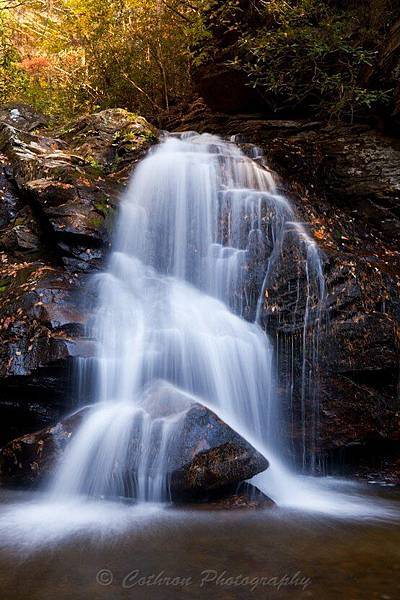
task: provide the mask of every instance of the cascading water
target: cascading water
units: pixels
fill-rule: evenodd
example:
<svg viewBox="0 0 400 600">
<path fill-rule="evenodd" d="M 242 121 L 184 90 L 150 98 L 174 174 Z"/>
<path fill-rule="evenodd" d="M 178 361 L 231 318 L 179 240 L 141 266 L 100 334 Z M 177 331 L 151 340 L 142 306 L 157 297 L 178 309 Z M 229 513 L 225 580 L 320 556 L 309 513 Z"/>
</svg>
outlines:
<svg viewBox="0 0 400 600">
<path fill-rule="evenodd" d="M 296 219 L 289 204 L 276 189 L 273 177 L 268 169 L 248 157 L 235 145 L 213 136 L 189 133 L 169 136 L 138 166 L 122 202 L 113 248 L 107 271 L 94 277 L 93 284 L 97 302 L 88 335 L 97 341 L 97 354 L 94 361 L 85 360 L 83 368 L 90 369 L 90 396 L 100 404 L 86 419 L 68 449 L 53 486 L 53 494 L 134 495 L 143 500 L 163 500 L 168 497 L 165 464 L 175 438 L 179 433 L 179 415 L 152 415 L 144 401 L 149 385 L 160 380 L 202 399 L 237 431 L 268 456 L 271 466 L 261 480 L 271 495 L 280 498 L 291 477 L 279 463 L 283 455 L 280 408 L 276 392 L 276 359 L 271 342 L 261 327 L 263 304 L 280 271 L 283 252 L 289 242 L 296 247 L 305 274 L 306 300 L 303 336 L 302 410 L 305 454 L 308 450 L 307 439 L 316 434 L 317 418 L 313 421 L 311 434 L 306 430 L 305 403 L 318 353 L 315 335 L 308 346 L 309 328 L 320 320 L 325 291 L 320 258 L 316 245 Z M 132 427 L 140 440 L 141 456 L 134 481 L 127 481 L 125 467 Z"/>
</svg>

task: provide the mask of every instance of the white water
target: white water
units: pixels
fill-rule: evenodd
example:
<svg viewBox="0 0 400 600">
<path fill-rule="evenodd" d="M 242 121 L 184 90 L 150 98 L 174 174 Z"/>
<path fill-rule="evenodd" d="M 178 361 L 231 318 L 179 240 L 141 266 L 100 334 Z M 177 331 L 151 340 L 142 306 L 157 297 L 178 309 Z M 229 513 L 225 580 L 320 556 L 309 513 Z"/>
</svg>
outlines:
<svg viewBox="0 0 400 600">
<path fill-rule="evenodd" d="M 268 457 L 271 465 L 267 473 L 258 479 L 260 486 L 281 503 L 298 491 L 298 483 L 281 464 L 282 451 L 280 413 L 276 400 L 273 349 L 270 341 L 259 325 L 263 298 L 279 271 L 283 246 L 288 237 L 297 248 L 307 280 L 307 298 L 304 325 L 304 361 L 307 350 L 306 338 L 312 317 L 310 307 L 312 303 L 319 310 L 324 294 L 322 269 L 317 248 L 295 216 L 288 202 L 277 192 L 271 172 L 244 155 L 236 145 L 213 136 L 188 133 L 180 137 L 169 137 L 138 166 L 122 201 L 113 250 L 107 271 L 96 276 L 93 282 L 97 305 L 89 333 L 98 343 L 98 354 L 91 368 L 92 393 L 99 406 L 87 419 L 70 445 L 55 481 L 53 492 L 60 497 L 77 494 L 122 496 L 133 491 L 141 499 L 159 501 L 168 498 L 165 479 L 166 459 L 179 428 L 180 415 L 149 415 L 143 405 L 143 392 L 150 383 L 162 380 L 200 398 L 237 431 Z M 139 476 L 127 484 L 124 476 L 128 444 L 134 426 L 141 440 L 141 463 L 136 465 Z M 256 260 L 262 267 L 262 276 L 253 286 L 253 299 L 246 297 L 248 271 Z M 251 302 L 258 307 L 252 323 L 242 317 Z M 303 386 L 309 385 L 311 373 L 303 373 Z"/>
<path fill-rule="evenodd" d="M 318 337 L 325 292 L 322 268 L 317 246 L 297 220 L 287 200 L 278 193 L 269 170 L 246 157 L 235 144 L 225 142 L 213 136 L 188 133 L 180 137 L 169 137 L 138 166 L 121 204 L 114 244 L 107 271 L 96 276 L 93 281 L 97 304 L 88 334 L 97 340 L 98 353 L 94 361 L 84 361 L 82 380 L 89 380 L 91 397 L 99 403 L 71 442 L 53 485 L 51 502 L 62 503 L 84 496 L 120 496 L 134 493 L 140 500 L 157 501 L 168 499 L 165 471 L 168 454 L 173 450 L 174 436 L 179 435 L 181 413 L 165 414 L 145 404 L 146 386 L 160 379 L 198 397 L 269 458 L 271 468 L 256 477 L 254 482 L 281 506 L 336 514 L 339 505 L 341 516 L 383 516 L 384 509 L 363 503 L 357 493 L 352 495 L 338 484 L 296 475 L 285 466 L 280 408 L 277 400 L 275 376 L 276 360 L 270 340 L 260 326 L 263 300 L 274 286 L 287 243 L 297 248 L 298 271 L 305 273 L 305 314 L 303 318 L 303 351 L 302 404 L 314 383 L 312 372 L 318 361 Z M 141 445 L 141 457 L 134 480 L 126 482 L 127 446 L 133 427 Z M 314 418 L 309 432 L 304 408 L 302 413 L 303 455 L 310 453 L 308 444 L 318 432 L 317 392 L 313 394 Z M 247 279 L 258 253 L 262 272 L 250 293 Z M 242 317 L 252 304 L 257 306 L 252 323 Z"/>
<path fill-rule="evenodd" d="M 303 366 L 302 401 L 315 381 L 308 365 L 317 366 L 319 322 L 325 293 L 322 269 L 317 247 L 297 221 L 289 204 L 278 192 L 270 172 L 244 156 L 236 146 L 213 137 L 188 134 L 181 139 L 169 138 L 138 166 L 121 205 L 114 246 L 107 271 L 94 277 L 93 285 L 98 301 L 89 334 L 97 340 L 97 357 L 83 365 L 82 379 L 91 381 L 90 398 L 98 401 L 98 407 L 85 421 L 74 438 L 56 476 L 51 493 L 32 503 L 23 502 L 0 509 L 1 542 L 28 549 L 86 531 L 107 535 L 167 519 L 169 513 L 149 502 L 131 507 L 109 502 L 82 501 L 82 496 L 117 496 L 134 491 L 142 501 L 166 499 L 165 459 L 179 430 L 179 414 L 160 416 L 143 403 L 143 391 L 148 383 L 162 379 L 200 397 L 269 458 L 270 468 L 255 478 L 255 483 L 285 509 L 319 512 L 342 518 L 397 518 L 397 509 L 383 502 L 365 498 L 361 487 L 351 484 L 296 475 L 285 465 L 281 417 L 275 389 L 276 358 L 271 343 L 260 326 L 265 294 L 273 288 L 287 240 L 297 247 L 296 259 L 305 273 L 306 312 L 302 327 Z M 129 437 L 135 425 L 144 449 L 136 480 L 127 482 L 124 468 Z M 247 266 L 255 264 L 254 257 L 260 247 L 265 250 L 260 259 L 262 271 L 255 284 L 258 307 L 252 323 L 242 318 L 257 301 L 246 286 Z M 303 413 L 303 455 L 308 456 L 313 436 L 318 434 L 317 392 L 311 432 Z M 311 346 L 307 341 L 312 327 Z"/>
</svg>

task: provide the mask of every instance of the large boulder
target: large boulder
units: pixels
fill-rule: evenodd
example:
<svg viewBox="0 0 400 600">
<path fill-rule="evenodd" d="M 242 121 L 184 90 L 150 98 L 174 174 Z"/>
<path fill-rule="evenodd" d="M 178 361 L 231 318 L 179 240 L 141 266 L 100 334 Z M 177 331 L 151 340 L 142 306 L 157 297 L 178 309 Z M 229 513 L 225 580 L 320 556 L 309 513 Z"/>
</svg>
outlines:
<svg viewBox="0 0 400 600">
<path fill-rule="evenodd" d="M 168 450 L 165 474 L 168 480 L 172 497 L 185 495 L 194 496 L 249 479 L 268 467 L 268 461 L 243 438 L 206 406 L 195 397 L 185 393 L 164 382 L 155 382 L 146 393 L 141 406 L 152 419 L 165 419 L 167 424 L 173 418 L 175 432 L 172 438 L 172 444 Z M 151 471 L 157 463 L 158 446 L 154 443 L 148 463 Z"/>
<path fill-rule="evenodd" d="M 146 453 L 146 477 L 151 479 L 159 476 L 161 447 L 165 453 L 161 475 L 168 483 L 172 499 L 179 500 L 203 497 L 209 495 L 215 501 L 219 489 L 225 499 L 232 487 L 268 468 L 268 460 L 212 411 L 195 398 L 166 383 L 160 382 L 153 385 L 146 393 L 137 412 L 133 412 L 126 455 L 127 459 L 120 473 L 114 464 L 109 478 L 121 476 L 131 482 L 136 481 L 139 468 L 143 468 L 142 455 Z M 76 435 L 83 418 L 91 411 L 102 410 L 92 407 L 83 409 L 54 426 L 9 442 L 0 452 L 0 477 L 3 484 L 14 485 L 30 485 L 39 483 L 55 470 L 57 463 L 68 444 Z M 136 491 L 126 484 L 125 495 L 135 495 Z M 167 438 L 161 445 L 163 428 L 167 428 Z M 143 437 L 149 429 L 155 434 L 149 438 Z M 144 427 L 143 412 L 148 416 Z M 92 462 L 86 465 L 89 470 L 93 467 Z"/>
</svg>

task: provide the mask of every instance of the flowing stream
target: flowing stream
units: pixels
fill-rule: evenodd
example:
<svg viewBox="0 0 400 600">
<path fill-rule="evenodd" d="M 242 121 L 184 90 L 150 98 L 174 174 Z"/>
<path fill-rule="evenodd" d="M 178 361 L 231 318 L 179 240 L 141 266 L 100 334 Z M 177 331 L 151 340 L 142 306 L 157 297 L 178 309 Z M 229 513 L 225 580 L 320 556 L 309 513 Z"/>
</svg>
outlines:
<svg viewBox="0 0 400 600">
<path fill-rule="evenodd" d="M 276 392 L 276 360 L 271 342 L 260 325 L 264 300 L 280 272 L 285 245 L 295 248 L 294 258 L 304 271 L 305 303 L 303 314 L 303 345 L 302 402 L 303 454 L 308 453 L 307 440 L 317 434 L 317 417 L 313 418 L 310 433 L 305 418 L 306 392 L 312 384 L 318 356 L 311 330 L 320 323 L 325 291 L 321 262 L 317 246 L 297 220 L 289 203 L 277 190 L 272 174 L 260 161 L 256 150 L 252 150 L 254 160 L 243 153 L 236 144 L 205 134 L 188 133 L 169 136 L 144 159 L 136 170 L 122 201 L 113 247 L 107 270 L 95 276 L 92 283 L 97 305 L 87 334 L 98 342 L 95 360 L 81 360 L 82 379 L 89 381 L 89 388 L 81 392 L 100 404 L 85 421 L 70 445 L 53 485 L 53 494 L 60 497 L 77 494 L 127 496 L 127 486 L 140 500 L 161 501 L 168 499 L 166 476 L 166 458 L 179 434 L 180 414 L 163 416 L 148 410 L 143 402 L 148 386 L 161 380 L 199 398 L 269 458 L 271 465 L 267 473 L 258 478 L 258 484 L 280 502 L 292 495 L 292 477 L 282 463 L 281 414 Z M 127 483 L 125 478 L 128 445 L 133 426 L 140 437 L 142 450 L 135 479 Z"/>
</svg>

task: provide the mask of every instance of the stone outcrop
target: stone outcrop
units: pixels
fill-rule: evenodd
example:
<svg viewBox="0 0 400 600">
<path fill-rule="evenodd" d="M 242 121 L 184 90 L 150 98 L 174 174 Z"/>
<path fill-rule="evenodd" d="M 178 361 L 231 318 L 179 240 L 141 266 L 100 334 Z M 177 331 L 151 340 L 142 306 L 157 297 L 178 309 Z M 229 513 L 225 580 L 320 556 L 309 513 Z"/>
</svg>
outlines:
<svg viewBox="0 0 400 600">
<path fill-rule="evenodd" d="M 54 134 L 45 130 L 47 119 L 21 104 L 0 108 L 0 270 L 0 393 L 1 443 L 19 434 L 56 422 L 71 405 L 71 366 L 73 357 L 91 354 L 93 350 L 90 340 L 82 338 L 87 315 L 79 300 L 79 294 L 89 274 L 100 266 L 110 243 L 110 235 L 116 203 L 132 168 L 156 139 L 157 131 L 142 118 L 120 109 L 107 110 L 78 121 Z"/>
<path fill-rule="evenodd" d="M 334 470 L 347 462 L 355 473 L 363 460 L 367 464 L 373 460 L 376 469 L 391 477 L 391 465 L 399 450 L 400 412 L 399 390 L 400 254 L 399 250 L 400 234 L 400 146 L 398 140 L 366 125 L 328 124 L 316 121 L 271 120 L 214 113 L 199 99 L 186 109 L 185 115 L 168 124 L 173 129 L 208 131 L 227 136 L 235 135 L 245 151 L 247 142 L 262 147 L 268 165 L 275 170 L 281 190 L 289 197 L 322 250 L 327 288 L 325 327 L 321 329 L 319 387 L 320 409 L 319 442 L 315 450 L 326 467 Z M 282 389 L 286 385 L 288 374 L 285 370 L 289 363 L 287 349 L 293 346 L 301 356 L 305 298 L 296 299 L 298 272 L 288 254 L 274 291 L 264 303 L 264 320 L 281 353 Z M 299 453 L 301 442 L 300 394 L 302 365 L 297 361 L 293 368 L 297 382 L 292 405 L 294 411 L 290 440 L 295 452 Z M 294 323 L 292 308 L 296 305 L 298 313 Z M 306 288 L 303 280 L 299 289 Z M 369 472 L 365 465 L 362 473 Z"/>
<path fill-rule="evenodd" d="M 65 449 L 79 427 L 88 409 L 81 410 L 53 426 L 40 431 L 22 436 L 8 443 L 0 452 L 0 480 L 3 485 L 30 487 L 44 482 L 53 475 L 55 466 L 62 456 Z"/>
<path fill-rule="evenodd" d="M 40 221 L 43 232 L 54 242 L 58 256 L 65 266 L 84 271 L 90 270 L 102 257 L 104 248 L 108 246 L 112 212 L 121 185 L 127 176 L 127 169 L 131 170 L 135 163 L 156 139 L 156 130 L 142 118 L 121 109 L 110 109 L 82 119 L 58 133 L 62 137 L 50 137 L 41 133 L 20 130 L 5 121 L 0 122 L 0 149 L 12 164 L 12 176 L 21 194 L 25 195 Z"/>
<path fill-rule="evenodd" d="M 399 366 L 400 212 L 400 148 L 398 140 L 368 126 L 336 124 L 307 120 L 267 120 L 212 112 L 199 100 L 163 124 L 166 129 L 209 131 L 227 136 L 235 135 L 246 151 L 246 142 L 261 146 L 269 165 L 278 173 L 282 190 L 289 196 L 322 250 L 327 284 L 327 327 L 321 330 L 319 391 L 320 403 L 320 434 L 316 453 L 333 469 L 338 462 L 353 462 L 355 472 L 364 460 L 366 473 L 373 453 L 377 471 L 381 461 L 388 473 L 400 445 L 398 380 Z M 71 403 L 67 382 L 71 380 L 71 357 L 91 354 L 94 346 L 82 336 L 87 315 L 77 299 L 89 273 L 100 266 L 108 246 L 115 203 L 131 168 L 155 138 L 155 129 L 125 111 L 107 111 L 82 119 L 52 136 L 42 128 L 46 120 L 26 109 L 16 128 L 10 107 L 0 112 L 1 167 L 0 176 L 0 327 L 1 348 L 0 411 L 2 422 L 0 444 L 17 436 L 53 424 L 64 415 Z M 273 339 L 284 349 L 301 342 L 304 311 L 304 298 L 297 304 L 298 318 L 289 322 L 293 300 L 286 286 L 298 276 L 288 259 L 274 293 L 264 304 L 264 318 Z M 294 365 L 297 384 L 293 399 L 294 423 L 300 421 L 299 379 L 302 364 Z M 302 433 L 295 425 L 289 433 L 294 453 L 299 451 Z M 260 277 L 255 277 L 246 293 L 254 301 Z M 281 375 L 285 382 L 285 358 L 282 354 Z"/>
</svg>

